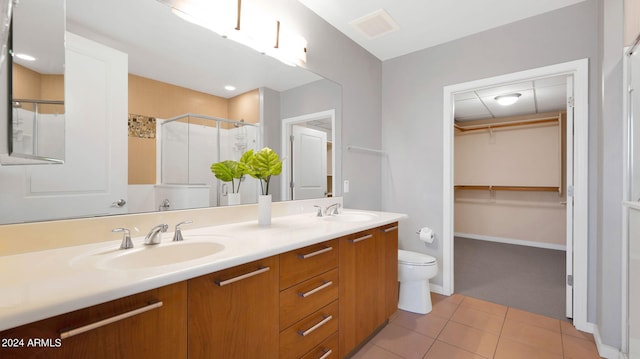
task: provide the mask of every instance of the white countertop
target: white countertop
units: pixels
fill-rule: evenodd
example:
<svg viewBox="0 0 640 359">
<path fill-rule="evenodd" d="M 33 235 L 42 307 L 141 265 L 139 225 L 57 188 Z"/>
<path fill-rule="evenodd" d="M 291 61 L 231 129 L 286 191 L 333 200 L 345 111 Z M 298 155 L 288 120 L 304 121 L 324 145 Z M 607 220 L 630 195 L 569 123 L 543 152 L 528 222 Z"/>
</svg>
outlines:
<svg viewBox="0 0 640 359">
<path fill-rule="evenodd" d="M 116 269 L 100 267 L 95 254 L 109 252 L 119 254 L 120 240 L 111 241 L 0 257 L 0 331 L 50 317 L 206 274 L 356 232 L 395 222 L 407 216 L 403 214 L 357 210 L 375 215 L 370 221 L 343 222 L 320 219 L 309 213 L 273 218 L 270 226 L 261 227 L 254 221 L 200 228 L 191 230 L 183 226 L 184 242 L 195 241 L 215 237 L 215 242 L 225 246 L 222 251 L 202 258 L 166 265 L 136 269 Z M 133 237 L 135 248 L 143 247 L 143 237 Z M 162 243 L 170 243 L 173 233 L 163 233 Z"/>
</svg>

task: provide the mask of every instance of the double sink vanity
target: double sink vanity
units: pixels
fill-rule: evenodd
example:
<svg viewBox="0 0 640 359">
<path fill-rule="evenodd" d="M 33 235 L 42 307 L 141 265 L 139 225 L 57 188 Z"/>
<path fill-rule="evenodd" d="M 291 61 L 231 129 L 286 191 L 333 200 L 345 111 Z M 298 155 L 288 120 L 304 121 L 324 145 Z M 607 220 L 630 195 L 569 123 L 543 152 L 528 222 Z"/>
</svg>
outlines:
<svg viewBox="0 0 640 359">
<path fill-rule="evenodd" d="M 398 284 L 397 277 L 398 221 L 405 215 L 382 212 L 343 210 L 337 214 L 319 217 L 310 212 L 274 217 L 270 226 L 258 226 L 257 220 L 190 229 L 188 223 L 181 226 L 181 241 L 173 241 L 175 230 L 157 234 L 158 245 L 147 245 L 143 236 L 131 239 L 132 248 L 121 249 L 124 240 L 101 242 L 0 257 L 0 267 L 3 273 L 0 283 L 0 358 L 13 358 L 334 358 L 347 357 L 380 328 L 397 309 Z"/>
</svg>

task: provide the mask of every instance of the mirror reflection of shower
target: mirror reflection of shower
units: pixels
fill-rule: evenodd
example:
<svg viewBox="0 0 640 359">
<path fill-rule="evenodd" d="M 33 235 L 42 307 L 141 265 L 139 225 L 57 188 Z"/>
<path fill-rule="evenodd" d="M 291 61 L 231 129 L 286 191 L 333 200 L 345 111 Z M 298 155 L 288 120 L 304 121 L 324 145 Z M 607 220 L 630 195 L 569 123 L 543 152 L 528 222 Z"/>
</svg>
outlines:
<svg viewBox="0 0 640 359">
<path fill-rule="evenodd" d="M 234 147 L 235 150 L 244 153 L 247 149 L 247 130 L 244 126 L 244 119 L 240 119 L 239 123 L 234 123 L 233 125 L 237 130 L 234 136 L 235 140 Z"/>
<path fill-rule="evenodd" d="M 158 164 L 159 171 L 156 194 L 171 200 L 171 209 L 194 208 L 226 205 L 228 201 L 228 188 L 213 175 L 210 169 L 212 163 L 228 160 L 238 161 L 244 152 L 251 149 L 257 150 L 259 145 L 259 125 L 246 122 L 195 114 L 185 114 L 163 121 L 158 118 L 157 134 L 159 154 Z M 257 181 L 252 178 L 245 178 L 241 187 L 241 203 L 257 203 Z"/>
<path fill-rule="evenodd" d="M 17 156 L 32 157 L 39 157 L 53 159 L 57 159 L 50 161 L 62 163 L 65 155 L 64 140 L 65 132 L 64 109 L 64 101 L 14 99 L 12 103 L 12 124 L 11 128 L 12 138 L 12 153 Z"/>
</svg>

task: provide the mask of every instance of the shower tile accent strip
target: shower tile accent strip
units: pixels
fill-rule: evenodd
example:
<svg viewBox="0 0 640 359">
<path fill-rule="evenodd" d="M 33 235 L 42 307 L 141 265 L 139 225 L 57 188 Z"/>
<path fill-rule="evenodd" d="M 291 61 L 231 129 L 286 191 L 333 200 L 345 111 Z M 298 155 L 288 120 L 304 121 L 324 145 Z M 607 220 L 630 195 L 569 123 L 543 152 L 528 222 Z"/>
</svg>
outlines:
<svg viewBox="0 0 640 359">
<path fill-rule="evenodd" d="M 129 114 L 128 119 L 128 136 L 130 137 L 147 138 L 152 139 L 156 138 L 156 118 L 140 115 L 133 114 Z"/>
</svg>

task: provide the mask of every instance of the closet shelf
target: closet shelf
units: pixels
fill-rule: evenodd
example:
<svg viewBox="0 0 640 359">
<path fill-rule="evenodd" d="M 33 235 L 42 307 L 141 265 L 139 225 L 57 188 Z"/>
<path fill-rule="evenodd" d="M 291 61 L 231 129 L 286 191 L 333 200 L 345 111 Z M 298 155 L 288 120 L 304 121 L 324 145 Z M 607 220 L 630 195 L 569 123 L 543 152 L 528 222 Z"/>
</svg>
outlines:
<svg viewBox="0 0 640 359">
<path fill-rule="evenodd" d="M 544 186 L 504 186 L 482 185 L 455 185 L 454 188 L 456 190 L 478 190 L 501 191 L 527 191 L 550 192 L 560 192 L 560 187 Z"/>
<path fill-rule="evenodd" d="M 561 114 L 555 117 L 541 118 L 533 120 L 525 120 L 509 122 L 496 123 L 492 124 L 478 125 L 462 126 L 458 124 L 454 124 L 454 128 L 462 132 L 484 130 L 489 130 L 501 128 L 521 126 L 537 125 L 541 124 L 552 123 L 559 123 Z"/>
</svg>

